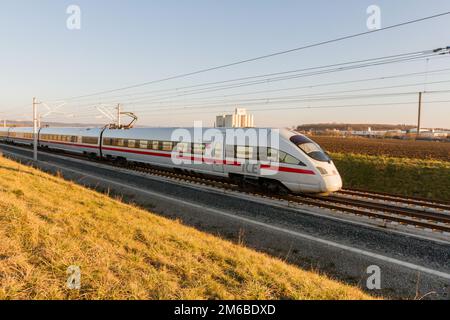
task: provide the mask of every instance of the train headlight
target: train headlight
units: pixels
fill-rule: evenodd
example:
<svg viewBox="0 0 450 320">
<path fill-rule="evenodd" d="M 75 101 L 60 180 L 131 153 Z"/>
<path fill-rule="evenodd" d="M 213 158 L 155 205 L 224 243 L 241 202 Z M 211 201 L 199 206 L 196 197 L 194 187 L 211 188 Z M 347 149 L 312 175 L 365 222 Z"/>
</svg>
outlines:
<svg viewBox="0 0 450 320">
<path fill-rule="evenodd" d="M 321 167 L 317 167 L 318 171 L 323 175 L 327 175 L 328 174 L 327 170 Z"/>
</svg>

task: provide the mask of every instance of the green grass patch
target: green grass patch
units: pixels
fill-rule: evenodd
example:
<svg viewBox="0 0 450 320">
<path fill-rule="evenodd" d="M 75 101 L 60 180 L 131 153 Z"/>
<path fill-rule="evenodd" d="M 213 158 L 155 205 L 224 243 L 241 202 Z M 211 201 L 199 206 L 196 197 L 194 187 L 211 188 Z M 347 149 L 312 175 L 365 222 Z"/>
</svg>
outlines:
<svg viewBox="0 0 450 320">
<path fill-rule="evenodd" d="M 176 221 L 169 220 L 134 206 L 128 205 L 99 193 L 0 157 L 0 299 L 334 299 L 371 299 L 361 289 L 338 282 L 316 272 L 306 271 L 280 260 L 186 226 Z M 67 271 L 69 266 L 78 266 L 81 271 L 81 288 L 76 290 L 69 289 L 66 284 L 68 276 Z"/>
<path fill-rule="evenodd" d="M 450 162 L 431 160 L 408 159 L 380 156 L 374 156 L 351 154 L 335 153 L 331 153 L 335 163 L 344 181 L 344 187 L 361 189 L 378 192 L 385 192 L 408 196 L 423 197 L 436 200 L 450 200 Z"/>
</svg>

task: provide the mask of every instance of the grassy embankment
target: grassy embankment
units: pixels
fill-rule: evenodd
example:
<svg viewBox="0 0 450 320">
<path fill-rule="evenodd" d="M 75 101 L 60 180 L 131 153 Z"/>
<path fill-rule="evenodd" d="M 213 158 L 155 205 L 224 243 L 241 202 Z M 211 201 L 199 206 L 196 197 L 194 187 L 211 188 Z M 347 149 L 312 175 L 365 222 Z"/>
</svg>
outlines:
<svg viewBox="0 0 450 320">
<path fill-rule="evenodd" d="M 349 188 L 355 188 L 373 191 L 385 192 L 408 196 L 424 197 L 430 199 L 450 201 L 450 162 L 446 161 L 399 158 L 383 156 L 372 156 L 357 154 L 345 153 L 331 153 L 337 167 L 344 181 L 344 187 Z"/>
<path fill-rule="evenodd" d="M 61 179 L 0 157 L 0 299 L 10 298 L 17 299 L 217 299 L 364 299 L 371 298 L 358 289 L 338 282 L 316 273 L 305 271 L 279 260 L 185 226 L 176 221 L 172 221 Z M 82 274 L 80 291 L 66 288 L 67 268 L 72 265 L 80 266 Z"/>
</svg>

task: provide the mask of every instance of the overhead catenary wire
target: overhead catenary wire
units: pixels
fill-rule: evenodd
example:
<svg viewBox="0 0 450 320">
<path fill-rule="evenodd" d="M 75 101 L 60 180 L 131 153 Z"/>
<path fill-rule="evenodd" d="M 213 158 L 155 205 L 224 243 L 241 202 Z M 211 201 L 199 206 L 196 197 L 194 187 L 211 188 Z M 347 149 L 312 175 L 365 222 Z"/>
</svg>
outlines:
<svg viewBox="0 0 450 320">
<path fill-rule="evenodd" d="M 239 83 L 230 85 L 211 87 L 204 89 L 188 91 L 178 92 L 174 94 L 163 95 L 157 96 L 153 95 L 150 97 L 159 97 L 159 99 L 146 100 L 147 102 L 156 101 L 160 101 L 168 99 L 168 98 L 185 96 L 225 90 L 233 89 L 255 85 L 269 83 L 306 77 L 344 71 L 353 70 L 361 68 L 371 67 L 391 63 L 405 62 L 417 59 L 424 59 L 435 54 L 417 57 L 407 57 L 397 60 L 380 61 L 376 63 L 348 66 L 344 68 L 340 67 L 331 69 L 327 69 L 309 73 L 301 73 L 297 75 L 282 77 L 277 77 L 253 81 Z M 132 101 L 141 101 L 138 99 L 144 99 L 144 96 L 139 98 L 131 98 L 127 100 L 121 100 L 122 103 L 126 103 Z M 100 103 L 106 102 L 111 103 L 118 100 L 109 100 L 101 99 Z M 306 70 L 323 68 L 329 66 L 324 66 L 318 67 L 303 69 Z M 93 103 L 83 104 L 88 106 Z M 377 58 L 376 60 L 383 59 L 385 58 Z M 342 64 L 350 64 L 348 62 Z"/>
<path fill-rule="evenodd" d="M 194 104 L 190 103 L 190 106 L 209 105 L 212 103 L 225 103 L 232 104 L 237 103 L 241 104 L 250 101 L 264 101 L 276 99 L 280 99 L 299 98 L 309 99 L 326 95 L 333 94 L 338 94 L 359 92 L 368 91 L 387 89 L 403 88 L 408 87 L 414 87 L 423 85 L 423 81 L 419 83 L 416 83 L 400 85 L 395 85 L 379 87 L 365 88 L 356 89 L 348 90 L 334 91 L 313 93 L 301 95 L 287 96 L 263 97 L 259 98 L 247 99 L 225 100 L 220 101 L 214 100 L 208 102 L 198 103 Z M 449 83 L 450 79 L 441 81 L 428 82 L 429 85 L 434 84 L 440 84 Z M 134 102 L 135 105 L 144 104 L 148 106 L 149 105 L 148 101 L 143 101 L 141 102 Z M 168 108 L 174 106 L 173 102 L 172 104 L 168 105 Z M 187 103 L 180 101 L 175 101 L 183 104 Z M 336 99 L 338 99 L 342 96 L 335 96 Z M 341 98 L 344 99 L 345 97 Z"/>
<path fill-rule="evenodd" d="M 199 99 L 203 101 L 204 99 L 215 98 L 224 98 L 232 96 L 242 95 L 247 94 L 255 94 L 275 92 L 281 91 L 301 89 L 308 89 L 321 87 L 341 85 L 356 83 L 360 83 L 364 82 L 381 80 L 392 79 L 407 77 L 412 77 L 419 76 L 425 74 L 425 72 L 415 72 L 413 73 L 405 73 L 379 77 L 365 78 L 346 81 L 333 82 L 317 83 L 304 86 L 278 89 L 248 92 L 227 95 L 223 95 L 210 97 L 206 97 Z M 77 111 L 85 109 L 91 109 L 93 105 L 101 105 L 97 103 L 98 104 L 77 105 Z M 450 71 L 450 68 L 439 69 L 431 70 L 427 73 L 431 74 L 440 73 Z M 367 90 L 373 90 L 376 88 L 367 88 Z M 412 84 L 406 84 L 405 86 L 412 86 Z M 395 86 L 398 87 L 404 87 L 402 86 Z M 360 90 L 366 90 L 365 88 Z M 321 92 L 316 94 L 322 94 Z M 172 102 L 170 105 L 173 106 Z"/>
<path fill-rule="evenodd" d="M 378 33 L 396 28 L 402 27 L 408 25 L 442 17 L 450 14 L 450 11 L 437 14 L 412 20 L 407 21 L 382 28 L 353 34 L 332 39 L 298 47 L 255 57 L 213 67 L 205 68 L 195 71 L 172 76 L 136 84 L 108 90 L 100 91 L 78 96 L 61 99 L 66 101 L 78 98 L 93 96 L 114 92 L 127 90 L 167 81 L 191 76 L 216 70 L 227 68 L 247 63 L 265 59 L 290 53 L 317 47 L 338 42 L 355 38 L 370 34 Z"/>
<path fill-rule="evenodd" d="M 277 104 L 276 108 L 271 108 L 272 111 L 283 110 L 277 106 L 283 104 L 314 103 L 328 101 L 357 100 L 357 99 L 378 98 L 401 97 L 412 96 L 416 96 L 418 92 L 413 91 L 409 92 L 386 93 L 372 94 L 357 95 L 341 96 L 328 96 L 316 98 L 303 97 L 303 99 L 264 99 L 243 103 L 241 103 L 241 106 L 250 108 L 252 106 L 270 105 Z M 183 110 L 185 114 L 188 114 L 201 112 L 208 113 L 203 110 L 206 109 L 210 109 L 225 108 L 231 104 L 228 103 L 214 103 L 197 106 L 187 105 L 183 107 L 151 109 L 152 110 L 144 110 L 140 111 L 140 115 L 147 114 L 152 114 L 160 112 L 167 112 Z M 432 91 L 428 91 L 427 94 L 437 94 L 450 93 L 450 90 L 436 90 Z M 216 110 L 212 112 L 219 112 Z M 198 111 L 200 109 L 203 111 Z"/>
<path fill-rule="evenodd" d="M 314 103 L 326 101 L 333 101 L 354 100 L 372 98 L 400 97 L 405 96 L 415 96 L 418 92 L 407 92 L 409 93 L 398 94 L 400 93 L 392 94 L 362 95 L 344 96 L 328 96 L 314 99 L 307 97 L 300 99 L 264 99 L 245 102 L 240 105 L 244 107 L 248 107 L 262 105 L 272 105 L 276 104 L 276 107 L 271 109 L 274 111 L 279 110 L 279 106 L 283 104 L 304 103 Z M 169 108 L 165 107 L 161 108 L 143 110 L 138 113 L 141 115 L 145 115 L 154 114 L 160 112 L 166 112 L 183 111 L 183 114 L 187 115 L 192 113 L 191 111 L 208 109 L 215 110 L 222 108 L 222 110 L 230 107 L 231 103 L 227 103 L 217 102 L 218 103 L 213 103 L 201 105 L 195 105 L 177 106 Z M 87 112 L 82 114 L 84 115 L 95 116 L 97 113 Z M 450 94 L 450 91 L 446 92 Z"/>
<path fill-rule="evenodd" d="M 237 88 L 245 86 L 254 85 L 258 84 L 291 79 L 321 74 L 343 71 L 379 65 L 389 63 L 403 62 L 421 58 L 427 58 L 434 55 L 439 55 L 441 50 L 424 50 L 413 52 L 361 60 L 351 61 L 328 65 L 294 70 L 274 73 L 249 77 L 221 81 L 212 83 L 223 83 L 242 79 L 246 79 L 276 74 L 283 74 L 292 73 L 293 71 L 318 70 L 317 72 L 307 73 L 284 77 L 278 77 L 259 80 L 255 82 L 249 82 L 241 83 L 231 86 L 220 86 L 211 88 L 201 91 L 188 92 L 178 93 L 177 96 L 183 95 L 201 94 L 207 92 Z M 335 66 L 337 68 L 320 70 L 331 66 Z M 128 99 L 125 103 L 137 100 L 135 99 Z M 366 64 L 358 65 L 359 62 L 369 62 Z M 84 106 L 92 107 L 92 104 L 88 104 Z M 83 105 L 78 105 L 77 108 L 83 107 Z M 338 67 L 343 65 L 347 67 Z M 131 94 L 127 94 L 127 96 L 131 96 Z M 168 97 L 164 97 L 164 101 Z M 104 100 L 99 102 L 104 103 Z M 111 103 L 114 101 L 108 101 Z"/>
<path fill-rule="evenodd" d="M 302 72 L 342 66 L 359 63 L 364 63 L 373 62 L 378 60 L 399 59 L 417 57 L 421 57 L 426 54 L 429 55 L 437 55 L 437 53 L 432 50 L 418 51 L 379 57 L 359 60 L 355 60 L 331 64 L 311 67 L 305 68 L 282 71 L 242 77 L 224 80 L 208 82 L 186 86 L 180 86 L 172 88 L 155 90 L 140 92 L 134 92 L 111 96 L 111 98 L 119 98 L 125 96 L 133 96 L 145 94 L 161 93 L 165 92 L 176 91 L 201 87 L 242 81 L 283 75 Z M 77 99 L 68 99 L 68 101 L 75 100 L 81 100 L 85 98 L 93 99 L 89 96 L 87 97 L 81 97 Z"/>
<path fill-rule="evenodd" d="M 381 103 L 359 104 L 353 104 L 331 105 L 310 106 L 280 107 L 276 110 L 284 111 L 288 110 L 327 109 L 334 109 L 357 108 L 371 108 L 380 106 L 381 107 L 387 107 L 391 106 L 396 107 L 404 105 L 405 106 L 409 105 L 415 108 L 418 101 L 408 101 L 406 102 L 395 102 Z M 217 110 L 209 110 L 207 111 L 195 111 L 189 112 L 192 114 L 213 114 L 217 113 Z M 248 111 L 255 112 L 260 112 L 273 111 L 273 108 L 252 108 Z M 424 102 L 425 105 L 430 104 L 450 103 L 450 100 L 437 100 L 435 101 L 430 101 Z M 92 119 L 92 115 L 79 115 L 74 118 L 79 119 Z M 162 112 L 158 114 L 151 115 L 155 117 L 162 116 L 166 116 L 168 112 Z"/>
</svg>

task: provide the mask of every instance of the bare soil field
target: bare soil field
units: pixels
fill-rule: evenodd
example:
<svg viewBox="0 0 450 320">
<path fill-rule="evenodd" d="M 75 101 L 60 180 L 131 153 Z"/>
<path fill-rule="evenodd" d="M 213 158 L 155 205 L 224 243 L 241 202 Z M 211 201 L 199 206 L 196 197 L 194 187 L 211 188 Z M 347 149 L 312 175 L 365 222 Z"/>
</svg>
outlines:
<svg viewBox="0 0 450 320">
<path fill-rule="evenodd" d="M 354 137 L 347 138 L 337 137 L 313 136 L 312 139 L 322 146 L 326 150 L 330 152 L 353 154 L 359 154 L 375 156 L 382 156 L 430 160 L 450 161 L 450 143 L 442 142 L 424 141 L 385 139 L 373 139 Z"/>
</svg>

